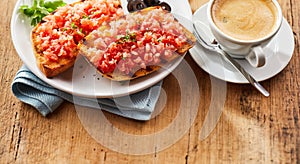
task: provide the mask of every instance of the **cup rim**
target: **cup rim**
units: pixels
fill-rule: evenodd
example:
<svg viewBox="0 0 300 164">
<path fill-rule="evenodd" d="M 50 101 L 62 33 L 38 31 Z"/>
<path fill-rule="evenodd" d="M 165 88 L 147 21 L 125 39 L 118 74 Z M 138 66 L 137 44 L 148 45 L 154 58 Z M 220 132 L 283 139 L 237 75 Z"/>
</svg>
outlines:
<svg viewBox="0 0 300 164">
<path fill-rule="evenodd" d="M 281 7 L 277 1 L 278 0 L 272 0 L 273 4 L 276 6 L 277 12 L 278 13 L 277 16 L 276 27 L 272 32 L 265 36 L 261 38 L 253 40 L 243 40 L 232 37 L 225 33 L 221 30 L 217 26 L 214 22 L 212 18 L 211 9 L 213 4 L 215 0 L 210 0 L 208 4 L 207 11 L 208 18 L 209 24 L 215 30 L 219 32 L 222 36 L 231 41 L 234 42 L 242 44 L 256 43 L 264 41 L 270 38 L 276 34 L 279 30 L 281 26 L 283 18 Z"/>
</svg>

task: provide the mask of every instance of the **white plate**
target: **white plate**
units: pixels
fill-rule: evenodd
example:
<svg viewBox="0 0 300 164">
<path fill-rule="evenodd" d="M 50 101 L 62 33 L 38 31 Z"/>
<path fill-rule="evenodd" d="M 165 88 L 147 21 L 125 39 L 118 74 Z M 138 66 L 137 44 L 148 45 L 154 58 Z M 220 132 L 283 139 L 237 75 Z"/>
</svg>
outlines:
<svg viewBox="0 0 300 164">
<path fill-rule="evenodd" d="M 36 65 L 36 61 L 33 52 L 31 44 L 30 33 L 32 28 L 30 25 L 30 21 L 18 12 L 20 5 L 22 5 L 23 0 L 18 0 L 15 6 L 11 23 L 11 32 L 13 43 L 17 52 L 24 63 L 34 74 L 47 83 L 56 88 L 75 95 L 86 97 L 96 97 L 100 98 L 109 97 L 116 97 L 131 94 L 145 89 L 155 84 L 160 81 L 168 75 L 177 67 L 181 60 L 180 58 L 166 68 L 168 69 L 161 69 L 158 71 L 147 76 L 131 81 L 128 85 L 118 82 L 114 82 L 104 78 L 96 72 L 96 70 L 87 63 L 83 58 L 79 58 L 74 66 L 73 70 L 71 69 L 54 78 L 46 78 Z M 172 7 L 172 12 L 189 19 L 189 21 L 192 17 L 192 12 L 189 4 L 187 0 L 173 1 L 175 0 L 167 0 L 166 2 Z M 126 4 L 127 6 L 127 0 L 121 0 L 123 8 L 127 13 Z M 76 1 L 74 0 L 68 0 L 65 2 L 70 3 Z"/>
<path fill-rule="evenodd" d="M 267 54 L 266 63 L 263 67 L 257 68 L 252 67 L 248 62 L 242 59 L 237 60 L 243 67 L 247 71 L 258 81 L 262 81 L 270 78 L 274 76 L 283 70 L 287 65 L 291 59 L 294 49 L 294 39 L 292 30 L 285 18 L 282 25 L 282 26 L 278 33 L 264 49 L 264 52 Z M 239 83 L 249 83 L 243 76 L 243 75 L 236 70 L 229 64 L 219 55 L 213 52 L 206 50 L 198 44 L 191 49 L 190 50 L 191 56 L 202 69 L 211 75 L 215 77 L 228 82 Z M 207 27 L 203 28 L 207 34 L 212 34 L 208 27 L 207 13 L 206 14 L 207 5 L 205 5 L 200 8 L 194 13 L 193 18 L 198 20 L 204 23 Z"/>
</svg>

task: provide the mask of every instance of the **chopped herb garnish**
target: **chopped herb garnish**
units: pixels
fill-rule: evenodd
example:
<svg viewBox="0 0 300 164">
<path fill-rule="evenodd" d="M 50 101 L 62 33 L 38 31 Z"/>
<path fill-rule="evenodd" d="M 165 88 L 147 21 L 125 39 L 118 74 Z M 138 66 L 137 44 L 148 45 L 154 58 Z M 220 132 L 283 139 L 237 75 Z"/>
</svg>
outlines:
<svg viewBox="0 0 300 164">
<path fill-rule="evenodd" d="M 90 19 L 90 16 L 83 15 L 82 18 L 85 19 Z"/>
<path fill-rule="evenodd" d="M 71 24 L 72 29 L 74 29 L 78 28 L 76 24 L 73 22 Z"/>
<path fill-rule="evenodd" d="M 122 43 L 130 41 L 135 42 L 136 40 L 136 33 L 129 33 L 128 29 L 126 32 L 126 35 L 124 36 L 120 35 L 122 36 L 118 35 L 116 38 L 119 40 L 115 43 L 119 44 L 123 44 Z"/>
<path fill-rule="evenodd" d="M 126 30 L 125 40 L 128 41 L 130 38 L 129 32 L 130 31 Z"/>
</svg>

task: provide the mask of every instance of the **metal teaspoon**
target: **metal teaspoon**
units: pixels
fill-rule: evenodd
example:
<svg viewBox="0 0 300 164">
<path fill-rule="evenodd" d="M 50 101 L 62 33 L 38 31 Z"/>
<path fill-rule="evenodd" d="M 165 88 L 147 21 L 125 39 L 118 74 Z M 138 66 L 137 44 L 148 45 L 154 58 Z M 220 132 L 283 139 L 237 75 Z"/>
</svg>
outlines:
<svg viewBox="0 0 300 164">
<path fill-rule="evenodd" d="M 206 49 L 216 52 L 221 55 L 225 57 L 230 63 L 233 66 L 248 80 L 251 85 L 252 85 L 260 92 L 265 96 L 267 97 L 270 95 L 268 91 L 253 78 L 242 66 L 231 57 L 228 53 L 223 50 L 222 49 L 218 43 L 214 40 L 214 42 L 212 43 L 207 43 L 201 36 L 198 32 L 196 27 L 195 26 L 194 22 L 193 24 L 193 28 L 194 28 L 193 32 L 199 44 Z"/>
</svg>

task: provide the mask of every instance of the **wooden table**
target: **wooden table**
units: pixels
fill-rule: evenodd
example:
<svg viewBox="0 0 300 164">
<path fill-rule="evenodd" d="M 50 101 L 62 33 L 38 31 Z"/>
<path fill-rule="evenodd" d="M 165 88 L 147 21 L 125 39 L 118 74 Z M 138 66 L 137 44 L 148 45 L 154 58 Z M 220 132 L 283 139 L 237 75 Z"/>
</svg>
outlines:
<svg viewBox="0 0 300 164">
<path fill-rule="evenodd" d="M 194 102 L 199 102 L 199 108 L 186 133 L 177 141 L 161 151 L 154 151 L 150 154 L 138 155 L 126 154 L 114 151 L 93 139 L 83 126 L 76 112 L 73 104 L 65 102 L 52 114 L 45 118 L 38 113 L 34 108 L 21 102 L 12 95 L 11 84 L 16 73 L 22 63 L 15 50 L 11 41 L 10 30 L 10 23 L 12 11 L 17 0 L 0 0 L 1 15 L 0 34 L 0 65 L 1 71 L 0 122 L 0 163 L 50 163 L 54 162 L 87 163 L 190 163 L 214 163 L 218 162 L 233 163 L 259 163 L 300 163 L 300 72 L 299 31 L 300 23 L 299 18 L 300 4 L 299 0 L 279 0 L 285 17 L 293 29 L 295 40 L 295 51 L 292 59 L 286 68 L 276 76 L 261 83 L 271 94 L 269 98 L 264 97 L 254 89 L 251 85 L 227 83 L 226 88 L 226 99 L 223 112 L 217 126 L 206 139 L 200 140 L 199 134 L 211 102 L 211 81 L 221 82 L 205 73 L 187 54 L 186 59 L 196 75 L 200 93 L 200 98 Z M 181 98 L 176 79 L 172 76 L 168 76 L 164 81 L 163 88 L 168 99 L 165 107 L 157 117 L 145 122 L 134 121 L 104 112 L 107 119 L 113 126 L 128 134 L 135 135 L 144 135 L 155 134 L 171 125 L 178 113 L 178 107 Z M 193 11 L 204 4 L 207 0 L 189 0 Z M 172 138 L 173 134 L 166 134 L 165 139 Z M 125 141 L 110 141 L 117 145 Z M 144 145 L 155 144 L 154 140 Z M 144 144 L 135 146 L 142 149 Z"/>
</svg>

